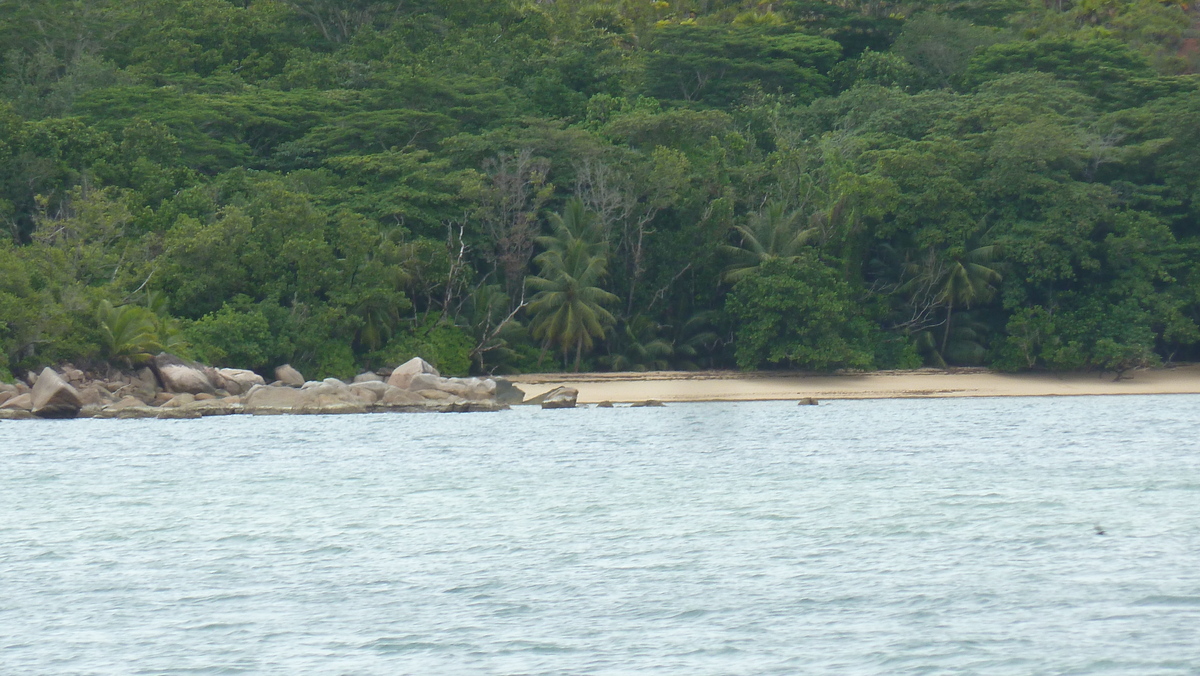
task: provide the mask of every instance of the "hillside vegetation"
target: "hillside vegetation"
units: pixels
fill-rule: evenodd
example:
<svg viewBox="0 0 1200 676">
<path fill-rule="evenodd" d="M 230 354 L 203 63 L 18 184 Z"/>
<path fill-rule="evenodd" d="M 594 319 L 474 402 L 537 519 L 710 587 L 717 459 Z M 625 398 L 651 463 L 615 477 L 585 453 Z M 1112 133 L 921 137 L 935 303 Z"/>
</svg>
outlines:
<svg viewBox="0 0 1200 676">
<path fill-rule="evenodd" d="M 344 377 L 422 355 L 447 373 L 714 368 L 860 369 L 979 364 L 1004 369 L 1123 369 L 1200 357 L 1200 53 L 1195 12 L 1185 4 L 1152 0 L 969 0 L 962 2 L 443 0 L 16 0 L 0 4 L 0 252 L 0 377 L 55 362 L 137 364 L 163 349 L 220 366 L 264 370 L 288 361 L 313 377 Z"/>
</svg>

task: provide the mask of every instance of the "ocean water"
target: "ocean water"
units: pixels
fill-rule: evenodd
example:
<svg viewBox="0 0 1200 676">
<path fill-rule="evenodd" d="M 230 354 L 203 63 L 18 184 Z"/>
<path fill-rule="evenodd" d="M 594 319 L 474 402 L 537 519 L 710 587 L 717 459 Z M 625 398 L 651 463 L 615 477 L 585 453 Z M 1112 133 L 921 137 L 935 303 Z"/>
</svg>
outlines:
<svg viewBox="0 0 1200 676">
<path fill-rule="evenodd" d="M 238 417 L 175 421 L 97 420 L 0 423 L 0 674 L 354 674 L 1129 674 L 1198 674 L 1200 666 L 1200 396 L 839 401 L 803 408 L 786 402 L 683 404 L 654 409 L 516 410 L 493 414 L 405 414 L 333 417 Z"/>
</svg>

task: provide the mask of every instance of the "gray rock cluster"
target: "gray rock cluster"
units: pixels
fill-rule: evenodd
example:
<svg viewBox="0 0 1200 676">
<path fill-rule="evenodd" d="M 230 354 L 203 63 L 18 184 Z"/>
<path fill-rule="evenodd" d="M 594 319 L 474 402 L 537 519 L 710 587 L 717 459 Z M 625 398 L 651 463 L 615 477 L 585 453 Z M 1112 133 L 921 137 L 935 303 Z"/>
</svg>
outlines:
<svg viewBox="0 0 1200 676">
<path fill-rule="evenodd" d="M 330 378 L 323 381 L 305 381 L 299 371 L 287 364 L 275 370 L 276 380 L 269 384 L 255 372 L 236 369 L 217 369 L 162 352 L 148 367 L 135 374 L 118 374 L 107 379 L 66 366 L 60 372 L 48 367 L 25 383 L 13 385 L 0 384 L 0 419 L 97 417 L 108 418 L 132 418 L 151 417 L 173 419 L 236 414 L 341 414 L 386 411 L 435 411 L 448 412 L 497 411 L 523 400 L 524 394 L 504 379 L 444 378 L 428 363 L 418 357 L 394 369 L 386 382 L 380 374 L 362 373 L 349 383 Z"/>
</svg>

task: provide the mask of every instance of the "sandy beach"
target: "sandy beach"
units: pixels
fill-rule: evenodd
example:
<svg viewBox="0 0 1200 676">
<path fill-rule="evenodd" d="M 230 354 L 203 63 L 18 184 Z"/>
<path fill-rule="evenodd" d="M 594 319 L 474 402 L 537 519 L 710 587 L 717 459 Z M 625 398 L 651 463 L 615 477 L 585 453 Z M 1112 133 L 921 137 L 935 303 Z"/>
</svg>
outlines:
<svg viewBox="0 0 1200 676">
<path fill-rule="evenodd" d="M 672 402 L 788 400 L 805 398 L 844 399 L 958 397 L 1118 395 L 1137 394 L 1200 394 L 1200 364 L 1172 368 L 1137 371 L 1116 382 L 1112 373 L 1006 374 L 977 369 L 895 371 L 840 375 L 769 372 L 747 373 L 728 371 L 577 374 L 567 373 L 525 375 L 512 377 L 511 381 L 532 397 L 562 385 L 579 389 L 579 403 L 628 403 L 652 400 Z"/>
</svg>

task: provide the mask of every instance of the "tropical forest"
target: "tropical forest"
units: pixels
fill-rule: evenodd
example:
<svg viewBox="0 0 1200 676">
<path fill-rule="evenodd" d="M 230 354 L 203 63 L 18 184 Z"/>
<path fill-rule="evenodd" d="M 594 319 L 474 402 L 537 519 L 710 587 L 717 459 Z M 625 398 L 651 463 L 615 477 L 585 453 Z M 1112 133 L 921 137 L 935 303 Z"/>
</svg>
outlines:
<svg viewBox="0 0 1200 676">
<path fill-rule="evenodd" d="M 0 8 L 0 380 L 51 363 L 139 365 L 162 350 L 211 365 L 261 371 L 289 362 L 316 378 L 344 378 L 420 356 L 450 374 L 725 369 L 829 372 L 979 366 L 1008 371 L 1055 370 L 1115 372 L 1200 358 L 1200 9 L 1175 0 L 5 0 Z"/>
</svg>

